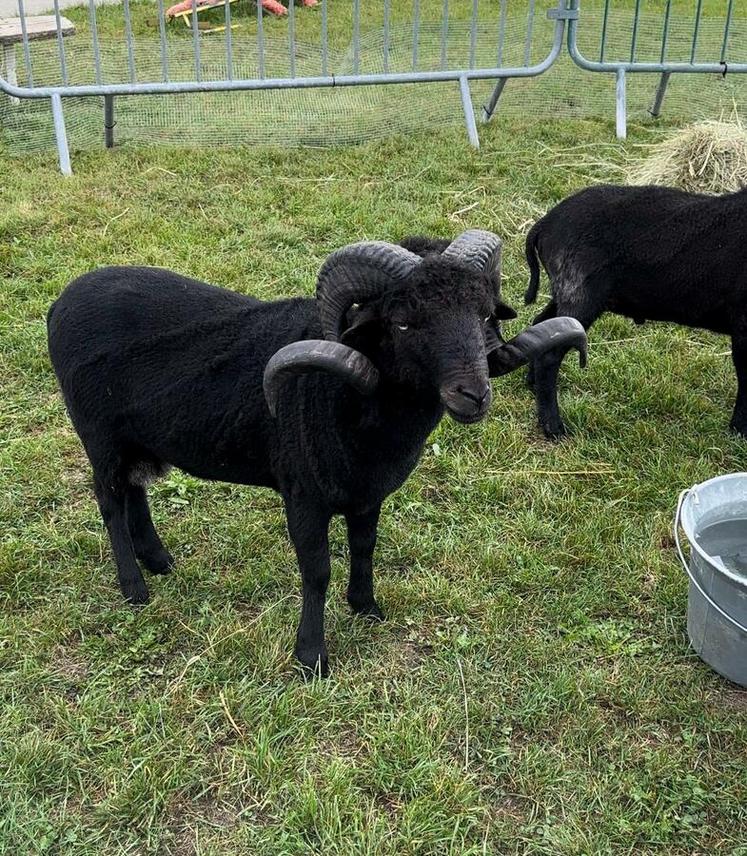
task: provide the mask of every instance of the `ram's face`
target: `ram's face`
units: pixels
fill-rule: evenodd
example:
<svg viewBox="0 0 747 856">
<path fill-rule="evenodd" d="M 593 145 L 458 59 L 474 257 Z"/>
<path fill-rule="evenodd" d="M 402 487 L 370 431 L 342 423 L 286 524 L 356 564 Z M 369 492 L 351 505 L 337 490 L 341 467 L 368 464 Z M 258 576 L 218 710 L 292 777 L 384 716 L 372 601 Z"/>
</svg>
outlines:
<svg viewBox="0 0 747 856">
<path fill-rule="evenodd" d="M 411 282 L 387 299 L 382 319 L 394 358 L 393 362 L 401 379 L 420 389 L 427 390 L 439 396 L 448 413 L 457 421 L 467 423 L 476 422 L 485 416 L 491 401 L 487 356 L 487 350 L 500 334 L 500 319 L 516 314 L 495 298 L 495 289 L 488 279 L 456 266 L 448 266 L 440 259 L 426 258 Z"/>
</svg>

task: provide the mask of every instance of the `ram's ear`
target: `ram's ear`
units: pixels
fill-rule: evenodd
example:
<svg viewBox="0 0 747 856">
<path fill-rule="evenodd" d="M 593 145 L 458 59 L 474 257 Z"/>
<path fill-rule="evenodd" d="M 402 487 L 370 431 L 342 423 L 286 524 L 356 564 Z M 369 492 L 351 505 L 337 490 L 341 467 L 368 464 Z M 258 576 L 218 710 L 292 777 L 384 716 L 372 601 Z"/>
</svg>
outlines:
<svg viewBox="0 0 747 856">
<path fill-rule="evenodd" d="M 341 335 L 340 341 L 349 346 L 359 346 L 372 337 L 379 335 L 379 317 L 372 307 L 365 305 L 361 306 L 355 305 L 346 313 L 346 321 L 348 325 Z"/>
<path fill-rule="evenodd" d="M 493 312 L 494 317 L 499 320 L 509 320 L 517 317 L 517 312 L 509 305 L 505 303 L 500 299 L 497 302 Z"/>
</svg>

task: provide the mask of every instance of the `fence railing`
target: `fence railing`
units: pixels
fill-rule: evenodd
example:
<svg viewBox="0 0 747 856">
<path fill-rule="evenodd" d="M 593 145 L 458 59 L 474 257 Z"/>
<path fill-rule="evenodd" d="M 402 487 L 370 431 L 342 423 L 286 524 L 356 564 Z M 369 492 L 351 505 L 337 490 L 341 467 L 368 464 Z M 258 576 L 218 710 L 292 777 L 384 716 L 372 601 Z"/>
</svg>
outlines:
<svg viewBox="0 0 747 856">
<path fill-rule="evenodd" d="M 242 38 L 242 63 L 237 63 L 236 16 L 228 0 L 213 7 L 211 15 L 222 14 L 222 20 L 212 25 L 209 46 L 198 19 L 203 8 L 194 0 L 188 6 L 190 57 L 185 62 L 185 38 L 173 30 L 162 0 L 157 5 L 158 65 L 140 55 L 134 32 L 130 0 L 124 0 L 121 7 L 123 43 L 114 61 L 100 34 L 102 13 L 111 25 L 112 9 L 88 2 L 88 31 L 64 40 L 58 2 L 54 0 L 57 24 L 55 65 L 47 63 L 42 80 L 35 72 L 31 47 L 24 28 L 21 41 L 26 73 L 22 85 L 0 76 L 0 90 L 16 98 L 50 99 L 61 168 L 65 174 L 71 171 L 63 111 L 64 97 L 104 97 L 105 144 L 113 145 L 114 99 L 120 96 L 222 91 L 458 82 L 466 127 L 471 144 L 480 146 L 470 90 L 470 80 L 496 79 L 496 89 L 485 110 L 491 114 L 507 79 L 540 75 L 552 65 L 562 50 L 568 13 L 562 0 L 552 7 L 539 9 L 540 0 L 499 0 L 488 15 L 477 0 L 444 0 L 426 4 L 413 0 L 408 21 L 402 20 L 400 3 L 395 10 L 391 0 L 366 3 L 363 18 L 361 0 L 336 3 L 320 0 L 318 9 L 309 10 L 288 5 L 285 57 L 279 56 L 275 42 L 269 43 L 261 2 L 257 2 L 251 35 Z M 552 23 L 550 37 L 537 40 L 535 21 L 544 12 Z M 346 68 L 332 67 L 332 55 L 347 39 Z M 315 24 L 299 34 L 301 12 L 314 14 Z M 312 35 L 316 43 L 303 41 L 304 50 L 299 52 L 299 37 Z M 27 20 L 22 0 L 18 0 L 21 22 Z M 217 38 L 221 44 L 220 58 L 216 54 Z M 332 19 L 333 11 L 345 24 Z M 210 50 L 209 68 L 205 60 Z"/>
<path fill-rule="evenodd" d="M 642 0 L 624 4 L 604 0 L 601 18 L 581 15 L 570 19 L 567 40 L 569 54 L 578 66 L 588 71 L 614 73 L 616 77 L 616 115 L 617 137 L 626 137 L 626 74 L 631 73 L 649 73 L 660 74 L 650 114 L 659 117 L 670 76 L 675 73 L 715 73 L 724 75 L 747 72 L 747 30 L 743 21 L 735 22 L 735 0 L 725 0 L 722 16 L 704 18 L 702 0 L 695 0 L 692 14 L 674 12 L 672 0 L 666 0 L 664 8 L 657 10 L 658 38 L 642 43 L 640 37 L 643 14 Z M 569 7 L 578 11 L 580 0 L 569 0 Z M 594 57 L 589 52 L 595 47 Z"/>
<path fill-rule="evenodd" d="M 265 18 L 262 0 L 247 14 L 246 7 L 231 6 L 236 0 L 216 0 L 207 11 L 203 0 L 186 0 L 177 12 L 165 9 L 165 0 L 157 0 L 146 49 L 142 39 L 142 7 L 125 0 L 118 6 L 99 6 L 88 0 L 87 18 L 72 37 L 60 13 L 59 0 L 53 1 L 55 24 L 43 55 L 29 33 L 34 17 L 26 14 L 23 0 L 17 0 L 20 22 L 21 82 L 7 74 L 8 63 L 16 57 L 6 48 L 6 74 L 0 66 L 0 91 L 14 98 L 49 99 L 62 172 L 71 172 L 62 101 L 68 97 L 103 97 L 104 144 L 113 146 L 116 96 L 447 82 L 458 84 L 469 142 L 480 145 L 470 90 L 471 80 L 495 80 L 494 90 L 483 110 L 483 120 L 491 118 L 508 79 L 539 76 L 554 64 L 566 43 L 572 60 L 583 69 L 617 76 L 617 131 L 623 137 L 626 129 L 626 73 L 653 72 L 661 75 L 651 113 L 659 114 L 670 75 L 679 72 L 718 72 L 723 74 L 747 71 L 747 38 L 735 38 L 735 0 L 728 0 L 715 42 L 712 18 L 704 35 L 702 0 L 695 0 L 693 16 L 674 15 L 672 0 L 655 13 L 662 32 L 655 45 L 642 37 L 643 0 L 599 0 L 605 4 L 583 14 L 576 0 L 407 0 L 407 12 L 398 0 L 320 0 L 316 9 L 289 4 L 282 28 Z M 201 15 L 213 18 L 207 29 Z"/>
</svg>

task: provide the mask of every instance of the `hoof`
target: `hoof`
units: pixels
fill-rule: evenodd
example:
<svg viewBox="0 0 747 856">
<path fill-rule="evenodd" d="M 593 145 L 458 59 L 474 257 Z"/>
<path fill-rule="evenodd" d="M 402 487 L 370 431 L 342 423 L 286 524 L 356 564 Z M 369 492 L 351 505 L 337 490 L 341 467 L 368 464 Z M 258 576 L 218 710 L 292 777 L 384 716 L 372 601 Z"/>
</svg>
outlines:
<svg viewBox="0 0 747 856">
<path fill-rule="evenodd" d="M 568 431 L 562 422 L 557 423 L 541 424 L 540 426 L 546 439 L 557 442 L 569 436 L 569 432 Z"/>
<path fill-rule="evenodd" d="M 373 621 L 384 621 L 385 617 L 382 611 L 374 599 L 373 601 L 362 605 L 349 602 L 349 604 L 354 614 L 355 614 Z"/>
<path fill-rule="evenodd" d="M 145 582 L 141 581 L 125 585 L 121 585 L 122 594 L 127 602 L 132 605 L 143 605 L 149 603 L 149 592 Z"/>
<path fill-rule="evenodd" d="M 138 557 L 145 568 L 153 574 L 162 575 L 167 575 L 173 568 L 175 563 L 172 555 L 164 549 L 150 553 L 144 554 Z"/>
<path fill-rule="evenodd" d="M 736 434 L 740 437 L 747 439 L 747 419 L 741 412 L 738 416 L 736 413 L 732 413 L 731 422 L 729 422 L 729 429 L 732 434 Z"/>
<path fill-rule="evenodd" d="M 310 649 L 302 649 L 296 648 L 295 655 L 300 664 L 304 678 L 308 680 L 316 676 L 323 677 L 328 677 L 329 671 L 328 656 L 326 650 Z"/>
</svg>

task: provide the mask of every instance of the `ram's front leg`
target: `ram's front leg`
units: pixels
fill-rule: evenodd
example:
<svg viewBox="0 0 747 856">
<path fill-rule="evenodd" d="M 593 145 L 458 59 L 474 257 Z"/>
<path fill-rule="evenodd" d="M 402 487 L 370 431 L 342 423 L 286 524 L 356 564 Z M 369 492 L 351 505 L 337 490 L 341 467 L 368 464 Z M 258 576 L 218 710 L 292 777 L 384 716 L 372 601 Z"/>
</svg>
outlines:
<svg viewBox="0 0 747 856">
<path fill-rule="evenodd" d="M 327 589 L 330 577 L 330 563 L 328 541 L 329 514 L 321 510 L 312 498 L 295 498 L 285 500 L 289 532 L 295 548 L 302 580 L 302 609 L 295 650 L 295 656 L 307 670 L 326 676 L 328 672 L 328 658 L 324 635 L 324 611 Z"/>
<path fill-rule="evenodd" d="M 374 597 L 373 580 L 373 553 L 375 549 L 380 506 L 367 513 L 360 515 L 346 514 L 346 518 L 350 551 L 350 575 L 347 595 L 348 603 L 355 613 L 374 619 L 380 620 L 384 617 Z"/>
</svg>

